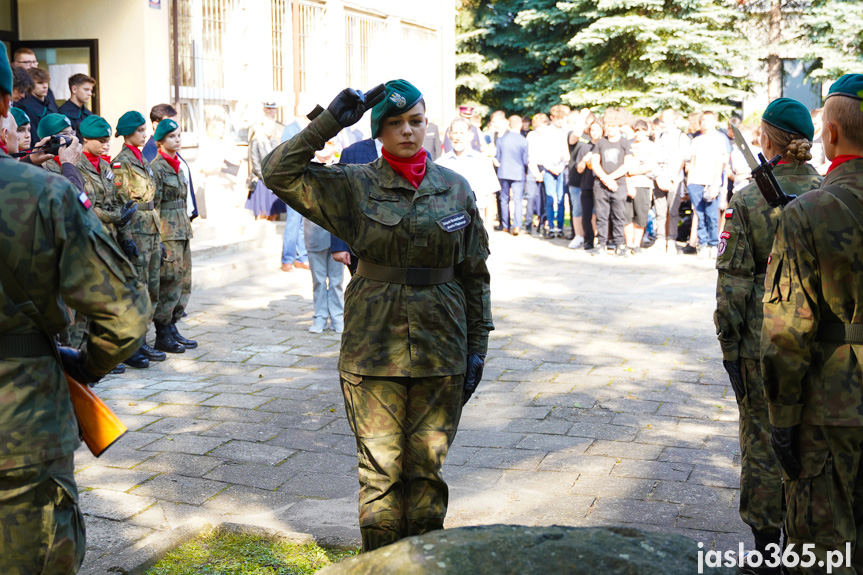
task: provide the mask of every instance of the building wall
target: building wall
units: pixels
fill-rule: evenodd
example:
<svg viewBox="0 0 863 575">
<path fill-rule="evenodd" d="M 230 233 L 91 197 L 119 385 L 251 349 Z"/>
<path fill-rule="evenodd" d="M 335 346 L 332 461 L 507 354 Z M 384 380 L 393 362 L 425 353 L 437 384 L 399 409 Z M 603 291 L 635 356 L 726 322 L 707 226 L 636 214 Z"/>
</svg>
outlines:
<svg viewBox="0 0 863 575">
<path fill-rule="evenodd" d="M 146 0 L 88 0 L 85 4 L 64 0 L 19 0 L 19 34 L 21 41 L 34 40 L 95 39 L 99 40 L 99 84 L 97 88 L 101 96 L 101 114 L 113 127 L 122 114 L 130 110 L 138 110 L 146 116 L 153 104 L 170 100 L 169 2 L 159 10 L 149 8 Z M 112 139 L 112 154 L 117 152 L 121 145 L 121 139 Z"/>
</svg>

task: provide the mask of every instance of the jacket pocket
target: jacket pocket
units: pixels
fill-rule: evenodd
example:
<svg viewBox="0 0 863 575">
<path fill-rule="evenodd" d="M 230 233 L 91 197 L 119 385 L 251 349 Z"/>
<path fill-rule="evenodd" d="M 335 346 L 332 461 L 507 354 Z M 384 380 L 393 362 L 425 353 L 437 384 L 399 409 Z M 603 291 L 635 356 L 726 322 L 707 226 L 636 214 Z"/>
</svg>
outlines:
<svg viewBox="0 0 863 575">
<path fill-rule="evenodd" d="M 362 202 L 361 207 L 362 211 L 369 219 L 386 226 L 394 226 L 400 222 L 409 211 L 409 206 L 403 204 L 401 196 L 372 191 L 370 192 L 367 200 Z"/>
</svg>

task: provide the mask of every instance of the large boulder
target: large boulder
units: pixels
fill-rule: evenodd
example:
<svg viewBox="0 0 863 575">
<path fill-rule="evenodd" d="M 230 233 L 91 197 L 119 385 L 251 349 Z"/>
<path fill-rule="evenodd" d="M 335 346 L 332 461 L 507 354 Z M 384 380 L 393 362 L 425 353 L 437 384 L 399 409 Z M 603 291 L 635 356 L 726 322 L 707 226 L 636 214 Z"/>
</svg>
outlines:
<svg viewBox="0 0 863 575">
<path fill-rule="evenodd" d="M 372 552 L 353 557 L 319 571 L 317 575 L 449 575 L 453 574 L 480 575 L 560 575 L 692 575 L 698 573 L 714 575 L 731 575 L 737 570 L 705 567 L 699 572 L 699 551 L 706 553 L 694 540 L 675 534 L 649 532 L 623 527 L 578 528 L 561 526 L 533 527 L 506 525 L 493 525 L 442 530 L 406 539 Z"/>
</svg>

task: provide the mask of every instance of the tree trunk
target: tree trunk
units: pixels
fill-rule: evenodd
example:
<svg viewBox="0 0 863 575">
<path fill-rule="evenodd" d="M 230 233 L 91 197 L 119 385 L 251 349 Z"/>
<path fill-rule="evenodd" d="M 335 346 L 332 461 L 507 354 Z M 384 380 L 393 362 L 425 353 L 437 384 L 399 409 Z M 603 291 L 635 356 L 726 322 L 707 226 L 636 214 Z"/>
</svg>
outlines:
<svg viewBox="0 0 863 575">
<path fill-rule="evenodd" d="M 771 4 L 769 14 L 769 30 L 768 34 L 769 50 L 767 61 L 768 75 L 768 100 L 772 101 L 782 96 L 782 62 L 778 52 L 781 34 L 782 13 L 781 8 L 781 0 L 771 0 Z"/>
</svg>

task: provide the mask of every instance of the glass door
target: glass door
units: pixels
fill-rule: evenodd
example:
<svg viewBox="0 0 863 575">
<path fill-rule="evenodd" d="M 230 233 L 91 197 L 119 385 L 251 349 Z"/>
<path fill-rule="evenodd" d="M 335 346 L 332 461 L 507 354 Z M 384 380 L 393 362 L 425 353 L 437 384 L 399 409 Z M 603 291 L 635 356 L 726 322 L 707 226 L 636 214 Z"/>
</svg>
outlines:
<svg viewBox="0 0 863 575">
<path fill-rule="evenodd" d="M 26 41 L 12 41 L 12 54 L 16 49 L 24 47 L 32 49 L 38 61 L 38 66 L 50 73 L 50 86 L 55 96 L 58 106 L 63 104 L 70 96 L 68 80 L 72 75 L 80 73 L 93 77 L 97 83 L 91 99 L 87 106 L 94 114 L 99 114 L 99 81 L 98 58 L 98 40 L 88 40 Z"/>
</svg>

